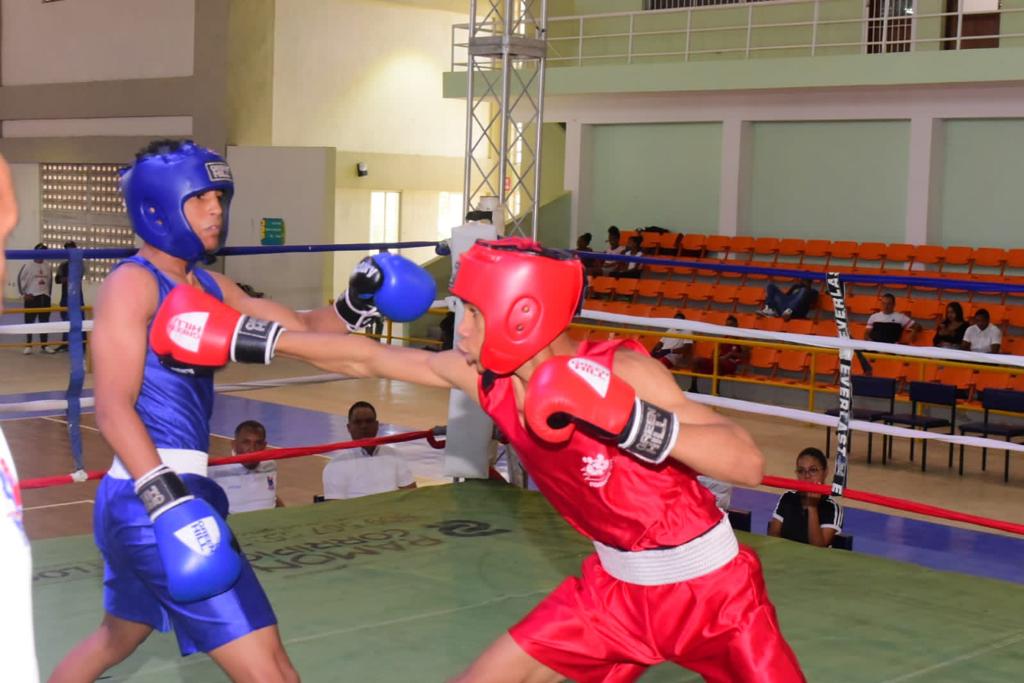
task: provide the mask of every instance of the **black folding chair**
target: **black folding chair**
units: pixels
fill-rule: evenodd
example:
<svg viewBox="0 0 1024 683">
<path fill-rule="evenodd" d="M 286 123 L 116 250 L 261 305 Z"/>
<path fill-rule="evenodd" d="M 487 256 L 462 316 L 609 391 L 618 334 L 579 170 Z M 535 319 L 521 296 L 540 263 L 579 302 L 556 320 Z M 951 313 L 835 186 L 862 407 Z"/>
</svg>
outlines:
<svg viewBox="0 0 1024 683">
<path fill-rule="evenodd" d="M 887 410 L 880 407 L 869 408 L 859 407 L 852 407 L 851 412 L 851 418 L 857 420 L 876 422 L 894 413 L 897 383 L 895 379 L 882 377 L 855 375 L 852 379 L 853 402 L 856 406 L 858 398 L 887 399 L 888 403 Z M 826 426 L 826 454 L 831 453 L 831 428 Z M 869 464 L 872 460 L 872 440 L 873 434 L 869 431 L 867 458 Z M 839 416 L 839 408 L 825 410 L 826 415 Z M 883 434 L 883 464 L 885 463 L 886 453 L 887 437 Z"/>
<path fill-rule="evenodd" d="M 961 435 L 976 434 L 986 437 L 990 435 L 1003 436 L 1008 443 L 1015 438 L 1024 436 L 1024 423 L 989 422 L 990 410 L 1024 414 L 1024 392 L 1019 391 L 995 389 L 986 389 L 981 392 L 981 401 L 983 409 L 983 420 L 965 423 L 959 427 Z M 1004 482 L 1008 482 L 1010 450 L 1004 450 Z M 964 453 L 964 445 L 961 443 L 959 454 L 959 474 L 963 475 Z M 982 448 L 982 470 L 986 470 L 987 448 Z"/>
<path fill-rule="evenodd" d="M 887 424 L 905 426 L 914 429 L 920 428 L 926 431 L 942 427 L 948 427 L 950 436 L 955 433 L 957 394 L 957 386 L 939 383 L 915 381 L 910 383 L 909 393 L 911 401 L 911 413 L 895 413 L 883 416 L 882 420 Z M 934 405 L 947 407 L 951 410 L 949 419 L 917 414 L 919 405 Z M 926 470 L 928 439 L 923 439 L 921 469 Z M 949 468 L 953 467 L 953 444 L 949 443 Z M 888 456 L 891 460 L 893 439 L 891 436 L 888 442 Z M 910 452 L 911 462 L 914 457 L 914 439 L 911 439 Z"/>
<path fill-rule="evenodd" d="M 731 526 L 735 530 L 747 532 L 751 532 L 752 518 L 752 511 L 733 508 L 729 508 L 727 512 Z"/>
</svg>

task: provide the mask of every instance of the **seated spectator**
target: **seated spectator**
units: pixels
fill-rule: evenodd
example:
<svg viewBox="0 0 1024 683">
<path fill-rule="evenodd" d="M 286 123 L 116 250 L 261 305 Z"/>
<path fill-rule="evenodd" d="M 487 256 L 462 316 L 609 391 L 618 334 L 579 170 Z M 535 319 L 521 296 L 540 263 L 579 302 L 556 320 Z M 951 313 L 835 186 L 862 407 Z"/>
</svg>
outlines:
<svg viewBox="0 0 1024 683">
<path fill-rule="evenodd" d="M 624 278 L 640 278 L 643 268 L 643 264 L 636 262 L 619 261 L 615 263 L 615 269 L 612 273 L 613 277 Z M 641 257 L 644 255 L 642 249 L 642 237 L 639 235 L 635 235 L 628 238 L 626 247 L 622 254 L 630 256 Z"/>
<path fill-rule="evenodd" d="M 324 499 L 343 499 L 360 497 L 402 489 L 416 489 L 415 480 L 408 466 L 392 444 L 382 446 L 347 449 L 333 455 L 323 472 Z M 369 402 L 359 401 L 351 406 L 348 413 L 348 429 L 352 440 L 371 439 L 377 436 L 380 427 L 375 409 Z"/>
<path fill-rule="evenodd" d="M 842 530 L 843 512 L 842 507 L 829 496 L 816 493 L 789 491 L 781 496 L 769 524 L 768 534 L 820 547 L 830 546 L 835 534 Z M 824 485 L 828 470 L 828 463 L 825 454 L 817 448 L 809 447 L 801 451 L 796 460 L 796 473 L 799 480 Z"/>
<path fill-rule="evenodd" d="M 790 287 L 784 292 L 772 282 L 767 285 L 765 291 L 765 305 L 758 311 L 759 315 L 770 317 L 781 316 L 786 322 L 792 318 L 806 318 L 807 314 L 816 301 L 818 293 L 809 279 L 801 279 Z"/>
<path fill-rule="evenodd" d="M 990 314 L 986 309 L 982 308 L 976 311 L 971 325 L 965 330 L 962 342 L 962 349 L 985 353 L 999 353 L 1000 349 L 1002 336 L 1001 331 L 997 326 L 990 324 Z"/>
<path fill-rule="evenodd" d="M 895 312 L 895 297 L 890 293 L 886 293 L 881 296 L 882 311 L 874 313 L 867 319 L 865 338 L 868 340 L 885 343 L 899 343 L 905 330 L 909 330 L 911 340 L 921 328 L 919 324 L 902 312 Z"/>
<path fill-rule="evenodd" d="M 621 235 L 618 227 L 613 225 L 608 228 L 607 239 L 608 248 L 604 252 L 608 254 L 621 254 L 625 251 L 625 247 L 620 244 Z M 605 261 L 602 266 L 604 274 L 611 275 L 617 271 L 620 265 L 619 261 Z"/>
<path fill-rule="evenodd" d="M 968 323 L 965 321 L 962 306 L 957 302 L 951 302 L 946 306 L 944 318 L 937 323 L 936 330 L 933 340 L 933 345 L 942 348 L 961 349 Z"/>
<path fill-rule="evenodd" d="M 718 362 L 718 375 L 734 375 L 741 365 L 745 363 L 749 355 L 749 347 L 738 344 L 720 343 Z M 713 358 L 697 358 L 693 364 L 693 370 L 698 373 L 705 374 L 712 374 L 714 369 Z M 738 327 L 738 319 L 730 314 L 724 324 L 731 327 Z"/>
<path fill-rule="evenodd" d="M 588 259 L 581 256 L 580 260 L 584 267 L 587 276 L 599 276 L 603 274 L 602 266 L 600 261 L 592 258 Z M 592 236 L 589 232 L 578 236 L 576 246 L 576 252 L 592 252 L 591 246 Z"/>
<path fill-rule="evenodd" d="M 277 466 L 275 461 L 264 461 L 211 466 L 208 471 L 208 476 L 224 489 L 229 502 L 229 512 L 236 513 L 284 506 L 277 494 Z M 232 455 L 241 455 L 267 449 L 266 430 L 262 423 L 252 420 L 246 420 L 237 425 L 232 443 Z"/>
<path fill-rule="evenodd" d="M 670 370 L 687 367 L 692 359 L 693 344 L 692 340 L 675 337 L 662 337 L 651 351 L 651 356 L 659 360 Z M 681 311 L 672 316 L 676 319 L 685 320 L 685 316 Z"/>
</svg>

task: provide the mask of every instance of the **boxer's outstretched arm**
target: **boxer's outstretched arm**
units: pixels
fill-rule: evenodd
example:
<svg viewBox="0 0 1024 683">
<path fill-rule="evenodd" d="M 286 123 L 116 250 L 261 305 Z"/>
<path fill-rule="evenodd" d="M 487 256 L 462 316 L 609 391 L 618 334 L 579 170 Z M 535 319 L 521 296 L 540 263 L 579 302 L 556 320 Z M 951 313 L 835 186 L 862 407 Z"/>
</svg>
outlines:
<svg viewBox="0 0 1024 683">
<path fill-rule="evenodd" d="M 156 281 L 146 270 L 132 264 L 125 264 L 111 273 L 104 281 L 95 304 L 94 331 L 89 339 L 94 370 L 96 420 L 101 433 L 135 480 L 161 464 L 155 447 L 135 409 L 135 405 L 141 386 L 147 346 L 147 325 L 155 310 L 158 296 Z"/>
<path fill-rule="evenodd" d="M 232 279 L 219 273 L 209 271 L 220 287 L 226 304 L 243 314 L 252 317 L 276 322 L 290 330 L 316 332 L 346 332 L 346 327 L 335 312 L 333 304 L 309 311 L 299 312 L 270 299 L 249 297 Z"/>
<path fill-rule="evenodd" d="M 275 353 L 306 361 L 322 369 L 354 377 L 375 377 L 405 381 L 428 386 L 460 389 L 476 400 L 477 396 L 477 373 L 458 351 L 434 352 L 386 345 L 361 335 L 346 335 L 286 332 L 280 336 Z"/>
<path fill-rule="evenodd" d="M 679 435 L 669 456 L 687 465 L 699 473 L 721 480 L 745 486 L 756 486 L 762 481 L 764 470 L 764 455 L 746 430 L 730 419 L 701 404 L 689 400 L 677 385 L 671 373 L 658 361 L 624 349 L 616 354 L 613 372 L 631 385 L 640 399 L 674 412 L 680 423 Z"/>
</svg>

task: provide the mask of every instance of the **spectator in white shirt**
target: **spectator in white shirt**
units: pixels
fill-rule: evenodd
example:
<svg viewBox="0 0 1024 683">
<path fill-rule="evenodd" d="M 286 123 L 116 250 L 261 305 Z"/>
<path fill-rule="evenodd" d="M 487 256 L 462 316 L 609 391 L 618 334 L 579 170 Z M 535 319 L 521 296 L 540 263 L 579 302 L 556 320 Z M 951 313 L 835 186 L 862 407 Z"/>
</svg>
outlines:
<svg viewBox="0 0 1024 683">
<path fill-rule="evenodd" d="M 415 478 L 399 452 L 390 445 L 343 450 L 334 456 L 323 472 L 324 498 L 328 500 L 354 498 L 397 490 L 416 488 Z M 353 440 L 369 439 L 377 437 L 379 426 L 376 411 L 372 404 L 360 400 L 351 406 L 348 413 L 348 430 Z"/>
<path fill-rule="evenodd" d="M 666 336 L 661 338 L 651 351 L 651 356 L 660 360 L 669 370 L 684 368 L 689 365 L 693 354 L 693 340 Z M 677 312 L 673 317 L 682 320 L 687 319 L 682 312 Z"/>
<path fill-rule="evenodd" d="M 620 244 L 621 236 L 619 228 L 613 225 L 608 228 L 607 234 L 608 236 L 607 240 L 608 248 L 604 252 L 608 254 L 621 254 L 625 252 L 625 247 Z M 622 263 L 618 261 L 605 261 L 603 267 L 606 275 L 610 275 L 619 271 Z"/>
<path fill-rule="evenodd" d="M 904 331 L 910 331 L 910 341 L 921 328 L 919 324 L 902 312 L 895 312 L 895 297 L 890 293 L 886 293 L 881 296 L 882 311 L 874 313 L 867 319 L 865 339 L 873 341 L 887 343 L 899 343 Z"/>
<path fill-rule="evenodd" d="M 18 275 L 18 284 L 19 292 L 23 298 L 23 306 L 28 309 L 47 308 L 51 307 L 51 294 L 53 274 L 51 265 L 40 257 L 22 266 Z M 27 325 L 36 322 L 50 322 L 50 312 L 33 312 L 24 313 L 24 320 Z M 39 350 L 52 354 L 57 352 L 57 348 L 47 346 L 48 337 L 47 333 L 40 333 L 39 337 L 42 344 Z M 26 340 L 27 344 L 23 352 L 27 355 L 32 353 L 32 334 L 26 334 Z M 46 244 L 40 243 L 33 248 L 40 251 L 47 249 Z"/>
<path fill-rule="evenodd" d="M 998 327 L 990 324 L 990 314 L 986 309 L 982 308 L 976 311 L 973 320 L 973 324 L 965 331 L 962 344 L 963 349 L 977 352 L 990 353 L 999 353 L 1002 335 Z"/>
<path fill-rule="evenodd" d="M 277 494 L 277 467 L 275 461 L 263 461 L 211 466 L 207 475 L 223 488 L 228 497 L 230 514 L 284 506 Z M 232 446 L 232 455 L 241 455 L 267 449 L 266 429 L 259 421 L 247 420 L 236 426 Z"/>
</svg>

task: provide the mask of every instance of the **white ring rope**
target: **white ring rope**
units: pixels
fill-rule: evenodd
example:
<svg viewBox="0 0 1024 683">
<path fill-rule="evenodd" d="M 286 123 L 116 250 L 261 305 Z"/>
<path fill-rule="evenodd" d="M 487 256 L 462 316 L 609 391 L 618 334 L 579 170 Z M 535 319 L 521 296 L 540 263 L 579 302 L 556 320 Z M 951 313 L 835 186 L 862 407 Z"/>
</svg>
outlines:
<svg viewBox="0 0 1024 683">
<path fill-rule="evenodd" d="M 19 335 L 61 333 L 70 331 L 70 321 L 60 321 L 58 322 L 49 322 L 25 324 L 18 324 L 0 325 L 0 334 Z M 84 320 L 82 323 L 82 332 L 88 332 L 93 330 L 93 320 Z"/>
<path fill-rule="evenodd" d="M 836 337 L 798 334 L 735 327 L 671 318 L 647 318 L 583 309 L 581 318 L 617 323 L 637 327 L 655 327 L 678 332 L 704 334 L 710 336 L 756 339 L 778 343 L 782 342 L 815 347 L 840 349 L 846 348 L 884 354 L 975 363 L 983 363 L 1024 368 L 1024 356 L 984 353 L 932 347 L 925 347 L 851 339 L 847 340 Z"/>
<path fill-rule="evenodd" d="M 715 407 L 736 410 L 742 412 L 783 418 L 796 421 L 807 422 L 834 428 L 838 426 L 838 417 L 803 410 L 703 394 L 687 393 L 686 397 L 690 400 Z M 924 439 L 997 450 L 1007 450 L 1024 452 L 1024 444 L 1004 441 L 988 438 L 961 436 L 905 428 L 858 420 L 850 420 L 850 426 L 860 431 L 914 439 Z"/>
<path fill-rule="evenodd" d="M 246 382 L 216 385 L 214 391 L 221 393 L 254 390 L 292 385 L 321 383 L 351 379 L 345 375 L 333 374 L 322 374 L 309 376 L 267 380 L 257 380 Z M 45 399 L 32 401 L 5 403 L 0 402 L 0 413 L 20 413 L 67 410 L 68 402 L 62 399 Z M 94 397 L 81 397 L 80 402 L 82 408 L 94 407 Z"/>
</svg>

